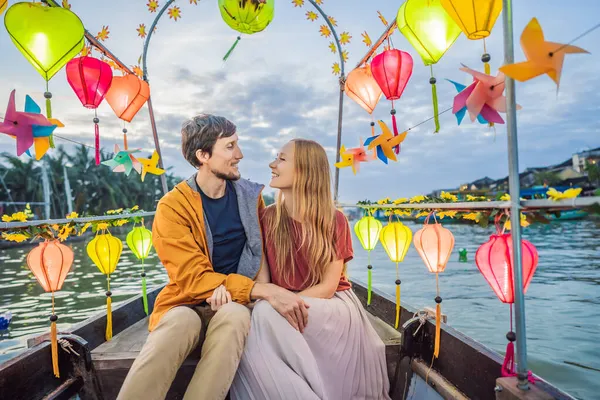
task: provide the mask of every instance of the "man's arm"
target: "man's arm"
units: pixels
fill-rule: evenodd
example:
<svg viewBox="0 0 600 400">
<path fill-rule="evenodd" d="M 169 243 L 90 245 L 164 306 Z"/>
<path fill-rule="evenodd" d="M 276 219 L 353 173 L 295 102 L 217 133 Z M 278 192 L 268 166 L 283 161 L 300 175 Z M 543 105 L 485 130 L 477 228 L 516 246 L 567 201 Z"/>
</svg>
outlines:
<svg viewBox="0 0 600 400">
<path fill-rule="evenodd" d="M 234 301 L 244 304 L 250 302 L 250 296 L 254 283 L 250 278 L 237 274 L 224 275 L 214 271 L 207 255 L 198 245 L 184 216 L 179 213 L 167 204 L 159 203 L 156 213 L 153 228 L 153 243 L 160 259 L 167 270 L 170 280 L 176 283 L 180 290 L 188 296 L 198 301 L 203 301 L 210 297 L 215 289 L 221 285 L 224 285 Z"/>
</svg>

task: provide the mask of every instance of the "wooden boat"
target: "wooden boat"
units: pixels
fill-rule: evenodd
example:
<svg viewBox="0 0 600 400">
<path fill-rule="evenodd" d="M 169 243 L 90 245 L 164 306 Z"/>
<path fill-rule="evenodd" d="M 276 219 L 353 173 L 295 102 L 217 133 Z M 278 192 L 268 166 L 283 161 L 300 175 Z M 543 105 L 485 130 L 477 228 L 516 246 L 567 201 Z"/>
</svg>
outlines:
<svg viewBox="0 0 600 400">
<path fill-rule="evenodd" d="M 378 291 L 373 292 L 371 306 L 366 306 L 367 290 L 362 283 L 353 281 L 353 289 L 368 310 L 371 322 L 385 344 L 392 399 L 552 399 L 575 399 L 540 378 L 526 395 L 516 389 L 516 378 L 499 378 L 503 357 L 447 325 L 442 323 L 440 355 L 430 371 L 434 342 L 435 326 L 424 311 L 417 311 L 406 306 L 401 309 L 401 329 L 393 329 L 395 314 L 395 304 L 392 298 Z M 110 400 L 115 399 L 129 369 L 147 337 L 147 319 L 140 295 L 120 305 L 113 310 L 113 339 L 108 342 L 104 340 L 106 313 L 98 314 L 64 332 L 59 332 L 59 356 L 60 378 L 55 378 L 52 372 L 50 344 L 47 333 L 28 340 L 28 350 L 0 365 L 0 399 L 23 400 L 48 399 L 72 399 L 76 395 L 83 400 Z M 182 365 L 168 394 L 168 399 L 181 399 L 199 358 L 201 343 Z M 156 288 L 147 293 L 151 307 L 161 288 Z"/>
</svg>

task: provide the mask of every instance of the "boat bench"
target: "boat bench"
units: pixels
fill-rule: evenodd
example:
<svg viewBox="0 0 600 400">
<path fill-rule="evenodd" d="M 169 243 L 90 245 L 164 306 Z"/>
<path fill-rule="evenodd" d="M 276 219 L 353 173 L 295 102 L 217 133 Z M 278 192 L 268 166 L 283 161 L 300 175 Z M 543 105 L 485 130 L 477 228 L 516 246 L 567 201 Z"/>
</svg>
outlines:
<svg viewBox="0 0 600 400">
<path fill-rule="evenodd" d="M 104 343 L 92 351 L 92 361 L 103 391 L 104 400 L 112 400 L 116 398 L 124 380 L 133 362 L 140 352 L 148 336 L 148 316 L 118 334 L 110 341 Z M 372 325 L 386 346 L 386 356 L 388 368 L 388 373 L 392 379 L 398 361 L 400 352 L 401 334 L 379 318 L 367 313 Z M 186 359 L 179 370 L 166 399 L 179 399 L 183 398 L 187 385 L 193 374 L 200 357 L 201 347 L 204 340 L 204 332 L 210 316 L 208 315 L 203 320 L 202 335 L 198 346 Z"/>
</svg>

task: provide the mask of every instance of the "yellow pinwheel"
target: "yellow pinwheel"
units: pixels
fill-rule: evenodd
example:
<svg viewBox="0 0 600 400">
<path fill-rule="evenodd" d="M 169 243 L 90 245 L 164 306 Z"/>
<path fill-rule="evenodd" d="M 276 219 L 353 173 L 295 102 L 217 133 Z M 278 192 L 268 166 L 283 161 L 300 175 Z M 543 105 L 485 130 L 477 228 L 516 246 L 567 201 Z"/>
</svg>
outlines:
<svg viewBox="0 0 600 400">
<path fill-rule="evenodd" d="M 141 180 L 143 182 L 147 173 L 150 173 L 156 175 L 161 175 L 166 171 L 157 167 L 159 159 L 159 154 L 155 149 L 150 159 L 142 158 L 138 158 L 139 163 L 142 165 Z"/>
<path fill-rule="evenodd" d="M 396 155 L 394 152 L 394 147 L 399 146 L 403 142 L 406 137 L 408 132 L 406 131 L 396 136 L 394 136 L 388 126 L 383 121 L 379 120 L 378 122 L 382 132 L 380 135 L 369 137 L 363 145 L 368 146 L 368 151 L 376 147 L 377 153 L 377 157 L 386 164 L 388 159 L 392 159 L 393 161 L 397 161 Z"/>
</svg>

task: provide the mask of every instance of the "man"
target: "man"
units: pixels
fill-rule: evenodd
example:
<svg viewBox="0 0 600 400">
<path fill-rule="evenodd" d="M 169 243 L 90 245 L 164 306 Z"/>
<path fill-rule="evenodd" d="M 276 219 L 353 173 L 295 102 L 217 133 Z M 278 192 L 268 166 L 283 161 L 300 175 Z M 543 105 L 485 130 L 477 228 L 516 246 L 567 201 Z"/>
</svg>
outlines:
<svg viewBox="0 0 600 400">
<path fill-rule="evenodd" d="M 202 324 L 198 311 L 208 303 L 215 314 L 208 325 L 199 362 L 183 399 L 224 399 L 236 372 L 250 325 L 250 310 L 245 305 L 253 300 L 264 299 L 286 318 L 298 324 L 300 318 L 307 324 L 307 306 L 298 295 L 271 284 L 254 282 L 263 264 L 263 246 L 259 221 L 259 210 L 265 206 L 261 194 L 263 186 L 240 178 L 238 165 L 243 156 L 239 147 L 235 124 L 222 117 L 202 114 L 184 123 L 182 129 L 182 154 L 198 171 L 193 177 L 180 183 L 159 201 L 153 225 L 153 243 L 160 259 L 168 272 L 169 282 L 157 297 L 149 325 L 150 334 L 143 348 L 130 369 L 118 397 L 123 400 L 143 400 L 164 399 L 179 368 L 191 351 L 198 345 Z"/>
</svg>

